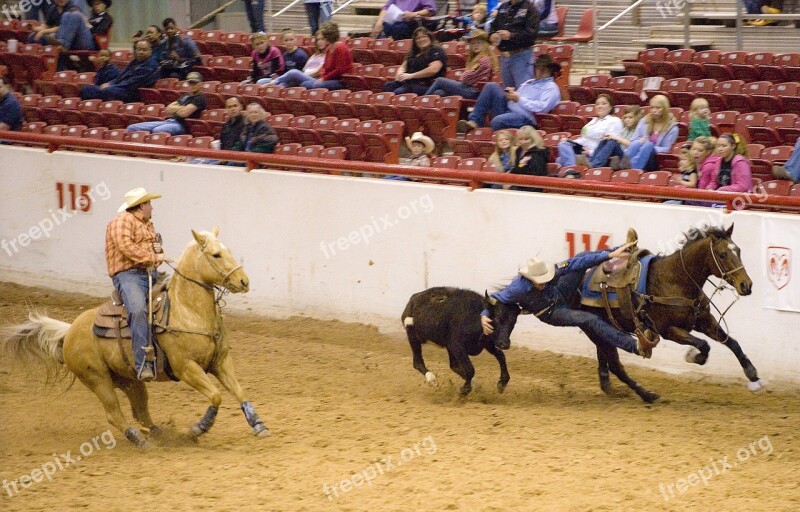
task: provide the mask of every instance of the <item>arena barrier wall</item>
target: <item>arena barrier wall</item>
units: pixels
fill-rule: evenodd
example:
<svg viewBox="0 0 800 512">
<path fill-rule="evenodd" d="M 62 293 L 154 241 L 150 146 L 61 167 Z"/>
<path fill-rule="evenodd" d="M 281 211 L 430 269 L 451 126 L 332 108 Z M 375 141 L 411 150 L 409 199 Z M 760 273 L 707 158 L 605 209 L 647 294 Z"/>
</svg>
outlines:
<svg viewBox="0 0 800 512">
<path fill-rule="evenodd" d="M 727 325 L 765 379 L 799 381 L 800 347 L 797 337 L 800 284 L 790 271 L 800 265 L 800 215 L 718 210 L 555 194 L 537 194 L 351 177 L 259 170 L 246 173 L 239 168 L 208 166 L 72 152 L 49 153 L 35 148 L 5 147 L 0 153 L 0 182 L 3 191 L 0 224 L 0 279 L 104 296 L 111 289 L 103 254 L 105 226 L 115 214 L 127 190 L 140 186 L 164 195 L 154 203 L 154 221 L 165 242 L 165 251 L 176 259 L 191 236 L 189 230 L 220 226 L 220 238 L 242 262 L 253 283 L 249 294 L 225 298 L 232 309 L 279 317 L 294 315 L 373 324 L 384 330 L 401 333 L 400 315 L 410 295 L 431 286 L 444 285 L 482 290 L 505 285 L 530 255 L 557 261 L 575 252 L 623 242 L 628 225 L 638 229 L 641 246 L 657 252 L 673 252 L 682 232 L 699 224 L 735 224 L 734 239 L 742 250 L 743 260 L 754 283 L 754 294 L 740 299 L 726 315 Z M 684 347 L 664 341 L 649 361 L 625 355 L 625 361 L 672 372 L 695 372 L 746 381 L 732 353 L 713 341 L 710 360 L 703 368 L 683 362 Z M 548 327 L 531 317 L 521 317 L 513 336 L 514 345 L 594 357 L 594 346 L 576 329 Z M 770 259 L 777 249 L 787 271 L 777 275 Z M 723 311 L 732 300 L 731 292 L 716 301 Z"/>
</svg>

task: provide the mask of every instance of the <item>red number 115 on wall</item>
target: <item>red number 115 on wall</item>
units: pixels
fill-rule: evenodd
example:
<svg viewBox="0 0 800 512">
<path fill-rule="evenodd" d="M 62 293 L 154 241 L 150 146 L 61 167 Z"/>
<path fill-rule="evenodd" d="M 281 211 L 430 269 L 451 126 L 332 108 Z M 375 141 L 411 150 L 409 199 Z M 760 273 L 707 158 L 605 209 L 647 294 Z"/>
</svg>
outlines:
<svg viewBox="0 0 800 512">
<path fill-rule="evenodd" d="M 64 209 L 72 211 L 77 211 L 87 213 L 91 210 L 92 204 L 91 189 L 90 185 L 84 184 L 68 183 L 57 181 L 56 186 L 58 209 Z"/>
<path fill-rule="evenodd" d="M 594 232 L 572 231 L 566 231 L 565 238 L 568 250 L 569 258 L 571 258 L 580 252 L 606 249 L 610 249 L 608 243 L 612 234 Z"/>
</svg>

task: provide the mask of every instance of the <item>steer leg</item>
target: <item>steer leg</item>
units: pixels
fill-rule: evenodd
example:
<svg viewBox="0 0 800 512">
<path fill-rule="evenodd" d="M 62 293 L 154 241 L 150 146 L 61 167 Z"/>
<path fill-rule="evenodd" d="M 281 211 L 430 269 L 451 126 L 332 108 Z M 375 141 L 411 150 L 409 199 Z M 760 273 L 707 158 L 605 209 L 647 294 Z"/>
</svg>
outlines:
<svg viewBox="0 0 800 512">
<path fill-rule="evenodd" d="M 427 383 L 431 384 L 435 383 L 436 377 L 434 373 L 428 370 L 424 362 L 421 349 L 422 341 L 416 334 L 413 327 L 409 325 L 406 329 L 407 336 L 410 344 L 413 356 L 413 367 L 419 371 L 425 378 Z"/>
<path fill-rule="evenodd" d="M 472 391 L 471 382 L 475 373 L 474 368 L 464 347 L 456 343 L 447 348 L 450 362 L 451 369 L 460 376 L 466 380 L 460 391 L 461 396 L 466 396 Z"/>
<path fill-rule="evenodd" d="M 491 341 L 484 346 L 489 353 L 495 356 L 500 366 L 500 378 L 497 384 L 497 389 L 499 393 L 503 393 L 510 379 L 510 375 L 507 368 L 506 359 L 503 351 L 499 349 Z"/>
</svg>

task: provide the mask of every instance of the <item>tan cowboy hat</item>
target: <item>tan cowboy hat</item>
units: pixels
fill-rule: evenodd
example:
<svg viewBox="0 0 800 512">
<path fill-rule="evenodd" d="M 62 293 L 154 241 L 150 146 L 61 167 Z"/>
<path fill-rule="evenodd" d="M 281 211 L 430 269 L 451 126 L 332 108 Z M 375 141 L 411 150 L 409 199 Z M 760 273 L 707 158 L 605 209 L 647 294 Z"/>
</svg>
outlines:
<svg viewBox="0 0 800 512">
<path fill-rule="evenodd" d="M 435 150 L 435 143 L 430 137 L 426 136 L 421 132 L 414 132 L 411 137 L 406 137 L 405 141 L 408 148 L 411 149 L 411 144 L 414 142 L 421 142 L 424 146 L 424 153 L 428 154 Z"/>
<path fill-rule="evenodd" d="M 118 208 L 118 212 L 122 212 L 130 208 L 149 201 L 163 197 L 160 194 L 147 192 L 144 188 L 138 187 L 128 191 L 125 195 L 125 202 Z"/>
<path fill-rule="evenodd" d="M 555 274 L 555 265 L 551 263 L 543 261 L 537 258 L 530 258 L 528 262 L 519 269 L 519 274 L 524 277 L 537 284 L 543 284 L 552 280 Z"/>
<path fill-rule="evenodd" d="M 469 42 L 473 40 L 478 39 L 483 41 L 489 44 L 490 41 L 488 33 L 483 30 L 477 29 L 472 31 L 468 34 L 463 37 L 464 42 Z"/>
</svg>

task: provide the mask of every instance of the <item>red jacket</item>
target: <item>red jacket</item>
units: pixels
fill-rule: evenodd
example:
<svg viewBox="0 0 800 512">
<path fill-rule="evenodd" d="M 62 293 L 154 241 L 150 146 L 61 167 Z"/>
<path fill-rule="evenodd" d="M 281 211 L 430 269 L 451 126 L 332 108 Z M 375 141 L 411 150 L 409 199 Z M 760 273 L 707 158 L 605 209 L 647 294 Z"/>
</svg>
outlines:
<svg viewBox="0 0 800 512">
<path fill-rule="evenodd" d="M 350 50 L 344 42 L 337 42 L 327 47 L 325 58 L 321 71 L 321 80 L 323 81 L 340 79 L 342 75 L 353 72 L 353 64 Z"/>
<path fill-rule="evenodd" d="M 752 176 L 750 162 L 744 157 L 740 155 L 735 155 L 731 162 L 731 185 L 717 188 L 717 179 L 720 169 L 722 158 L 719 156 L 710 156 L 702 163 L 698 189 L 702 189 L 735 192 L 747 192 L 752 190 Z"/>
</svg>

